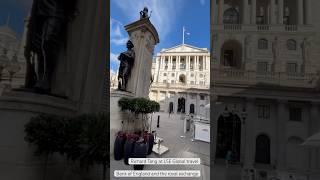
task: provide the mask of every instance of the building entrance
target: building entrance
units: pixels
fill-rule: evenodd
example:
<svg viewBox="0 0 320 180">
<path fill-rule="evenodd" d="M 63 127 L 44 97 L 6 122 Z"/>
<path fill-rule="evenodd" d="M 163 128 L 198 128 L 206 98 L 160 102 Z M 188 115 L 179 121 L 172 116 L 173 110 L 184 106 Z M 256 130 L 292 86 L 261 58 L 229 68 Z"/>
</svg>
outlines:
<svg viewBox="0 0 320 180">
<path fill-rule="evenodd" d="M 223 116 L 221 115 L 218 120 L 218 129 L 217 138 L 216 153 L 216 157 L 217 159 L 221 159 L 221 158 L 225 159 L 226 156 L 228 151 L 231 151 L 231 162 L 235 163 L 240 161 L 240 155 L 241 135 L 241 121 L 239 117 L 230 113 L 228 116 Z"/>
</svg>

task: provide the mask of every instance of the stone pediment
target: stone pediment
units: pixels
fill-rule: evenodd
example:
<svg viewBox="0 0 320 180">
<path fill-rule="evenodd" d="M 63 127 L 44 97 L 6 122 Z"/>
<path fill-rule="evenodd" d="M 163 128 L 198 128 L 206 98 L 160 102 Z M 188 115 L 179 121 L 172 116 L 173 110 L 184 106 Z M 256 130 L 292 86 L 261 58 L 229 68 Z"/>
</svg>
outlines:
<svg viewBox="0 0 320 180">
<path fill-rule="evenodd" d="M 170 48 L 166 49 L 162 49 L 161 52 L 162 53 L 168 53 L 185 52 L 191 52 L 189 53 L 195 52 L 204 53 L 208 53 L 208 50 L 205 48 L 200 48 L 185 44 L 183 44 Z"/>
</svg>

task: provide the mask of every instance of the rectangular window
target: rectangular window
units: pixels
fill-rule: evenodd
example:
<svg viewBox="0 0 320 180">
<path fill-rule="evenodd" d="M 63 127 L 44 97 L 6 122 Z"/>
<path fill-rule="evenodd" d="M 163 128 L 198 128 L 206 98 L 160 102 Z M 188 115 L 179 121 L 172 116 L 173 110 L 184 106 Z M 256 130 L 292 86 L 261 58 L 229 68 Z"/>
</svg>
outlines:
<svg viewBox="0 0 320 180">
<path fill-rule="evenodd" d="M 167 81 L 165 80 L 163 80 L 163 83 L 167 83 Z"/>
<path fill-rule="evenodd" d="M 287 67 L 286 71 L 287 69 L 287 74 L 296 74 L 297 72 L 297 63 L 287 63 Z"/>
<path fill-rule="evenodd" d="M 194 81 L 190 81 L 190 84 L 193 85 L 194 85 Z"/>
<path fill-rule="evenodd" d="M 205 96 L 204 95 L 200 95 L 200 100 L 205 100 Z"/>
<path fill-rule="evenodd" d="M 174 75 L 176 74 L 172 73 L 172 77 L 176 76 Z"/>
<path fill-rule="evenodd" d="M 268 62 L 258 62 L 257 65 L 257 73 L 260 74 L 264 74 L 268 72 Z"/>
<path fill-rule="evenodd" d="M 171 84 L 174 84 L 176 82 L 173 80 L 171 80 Z"/>
<path fill-rule="evenodd" d="M 270 105 L 258 105 L 258 118 L 263 119 L 270 119 Z"/>
<path fill-rule="evenodd" d="M 300 108 L 295 107 L 291 107 L 290 109 L 289 107 L 289 120 L 292 121 L 301 121 L 302 119 L 302 109 Z"/>
</svg>

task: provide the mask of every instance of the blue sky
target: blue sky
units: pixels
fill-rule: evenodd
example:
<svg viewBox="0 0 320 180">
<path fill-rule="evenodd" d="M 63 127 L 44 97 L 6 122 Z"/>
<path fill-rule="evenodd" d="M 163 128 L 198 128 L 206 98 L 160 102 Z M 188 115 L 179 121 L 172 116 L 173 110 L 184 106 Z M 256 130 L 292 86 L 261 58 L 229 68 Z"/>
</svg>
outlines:
<svg viewBox="0 0 320 180">
<path fill-rule="evenodd" d="M 24 25 L 24 20 L 27 16 L 31 8 L 32 2 L 32 0 L 0 0 L 0 26 L 5 25 L 9 16 L 10 17 L 9 26 L 15 31 L 16 31 L 20 38 L 23 31 Z"/>
<path fill-rule="evenodd" d="M 111 0 L 110 5 L 111 10 L 110 13 L 110 68 L 114 73 L 118 68 L 119 62 L 116 57 L 122 52 L 126 50 L 125 44 L 128 38 L 128 33 L 124 30 L 124 26 L 139 19 L 139 13 L 146 5 L 152 13 L 150 19 L 158 31 L 160 39 L 160 43 L 155 47 L 155 56 L 162 48 L 169 48 L 178 45 L 182 43 L 182 27 L 185 26 L 186 30 L 191 35 L 185 35 L 185 44 L 189 44 L 198 47 L 210 49 L 210 0 Z"/>
</svg>

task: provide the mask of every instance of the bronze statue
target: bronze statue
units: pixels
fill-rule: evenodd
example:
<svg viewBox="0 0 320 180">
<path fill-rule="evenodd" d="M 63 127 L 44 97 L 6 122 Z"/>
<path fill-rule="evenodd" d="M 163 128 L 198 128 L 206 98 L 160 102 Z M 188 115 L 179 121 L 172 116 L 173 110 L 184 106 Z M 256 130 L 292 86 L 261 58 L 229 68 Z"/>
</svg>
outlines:
<svg viewBox="0 0 320 180">
<path fill-rule="evenodd" d="M 141 11 L 140 12 L 140 19 L 148 18 L 149 17 L 148 14 L 148 8 L 147 7 L 143 7 L 145 8 Z"/>
<path fill-rule="evenodd" d="M 130 40 L 128 40 L 127 45 L 127 51 L 123 52 L 119 55 L 118 60 L 120 60 L 120 63 L 118 77 L 118 89 L 121 90 L 126 91 L 127 89 L 127 85 L 129 77 L 130 77 L 132 68 L 134 64 L 135 57 L 135 53 L 133 49 L 134 45 L 133 44 Z"/>
<path fill-rule="evenodd" d="M 66 1 L 62 0 L 34 0 L 31 13 L 28 29 L 27 40 L 25 50 L 25 56 L 27 63 L 25 87 L 28 89 L 32 89 L 39 93 L 50 93 L 51 89 L 51 81 L 57 58 L 61 48 L 61 44 L 65 39 L 67 25 L 69 20 L 71 20 L 75 15 L 76 0 L 70 0 Z"/>
</svg>

